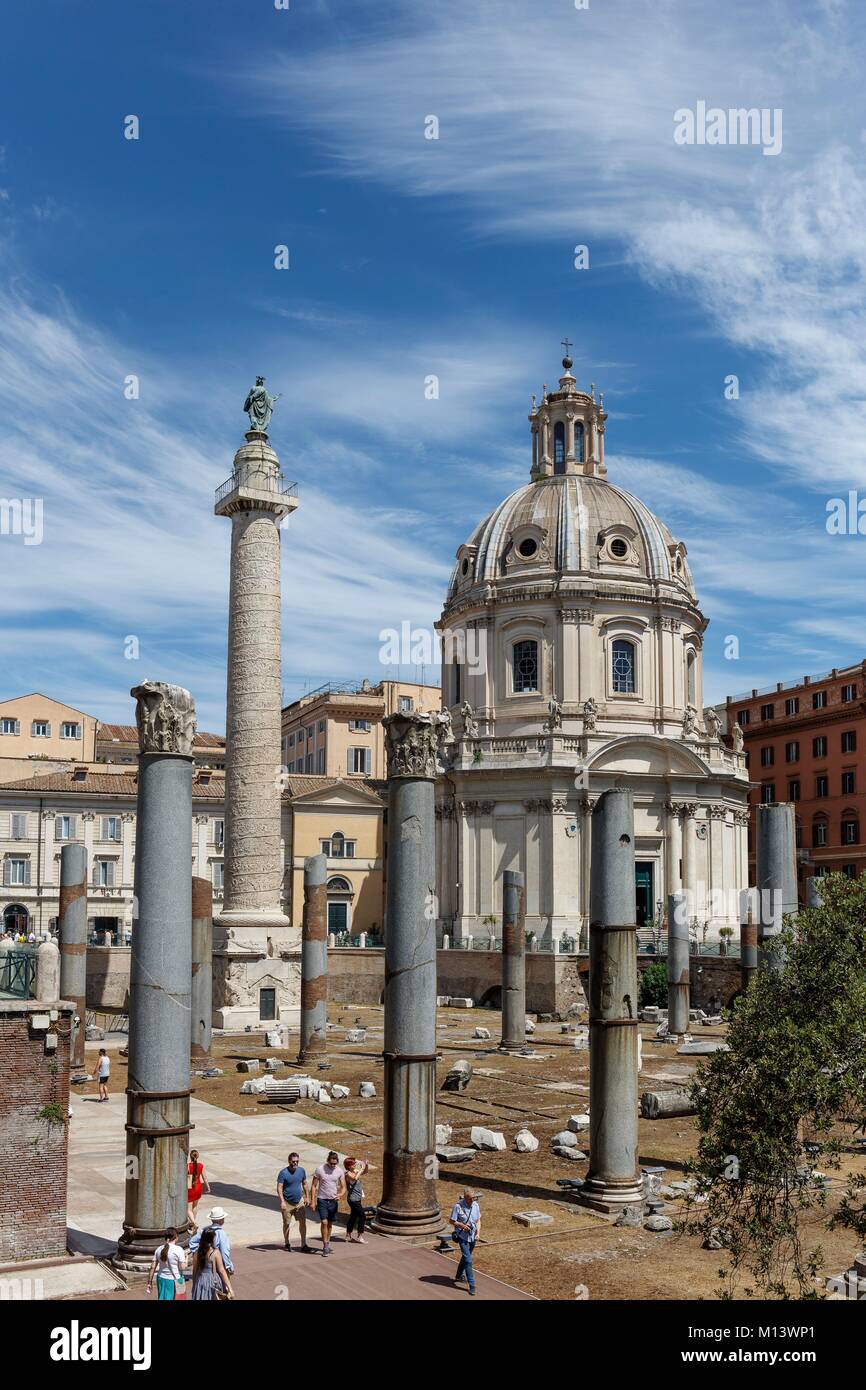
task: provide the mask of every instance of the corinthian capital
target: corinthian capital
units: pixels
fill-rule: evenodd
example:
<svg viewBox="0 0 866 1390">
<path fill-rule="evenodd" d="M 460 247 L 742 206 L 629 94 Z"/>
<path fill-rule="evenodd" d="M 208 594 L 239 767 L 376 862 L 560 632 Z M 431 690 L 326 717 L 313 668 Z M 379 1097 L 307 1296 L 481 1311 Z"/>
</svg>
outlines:
<svg viewBox="0 0 866 1390">
<path fill-rule="evenodd" d="M 165 753 L 191 757 L 196 729 L 195 705 L 190 692 L 179 686 L 146 679 L 139 685 L 131 689 L 130 694 L 137 699 L 136 717 L 140 753 Z"/>
<path fill-rule="evenodd" d="M 455 741 L 449 713 L 398 712 L 385 717 L 382 722 L 385 732 L 388 778 L 419 778 L 434 779 L 440 770 L 439 763 L 446 760 Z"/>
</svg>

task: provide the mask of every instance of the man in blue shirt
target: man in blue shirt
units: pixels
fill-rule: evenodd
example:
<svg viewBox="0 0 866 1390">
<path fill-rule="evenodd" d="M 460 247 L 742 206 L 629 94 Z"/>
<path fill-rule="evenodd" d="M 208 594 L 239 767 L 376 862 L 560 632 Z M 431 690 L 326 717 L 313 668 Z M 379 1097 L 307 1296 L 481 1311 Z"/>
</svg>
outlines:
<svg viewBox="0 0 866 1390">
<path fill-rule="evenodd" d="M 287 1251 L 291 1251 L 290 1233 L 291 1222 L 294 1217 L 299 1225 L 301 1239 L 301 1251 L 305 1253 L 311 1252 L 306 1236 L 306 1207 L 310 1200 L 305 1169 L 299 1166 L 299 1155 L 294 1151 L 288 1155 L 287 1164 L 280 1172 L 277 1179 L 277 1192 L 282 1216 L 284 1244 Z"/>
<path fill-rule="evenodd" d="M 224 1225 L 227 1215 L 221 1206 L 215 1206 L 208 1214 L 208 1227 L 203 1227 L 202 1230 L 210 1228 L 214 1229 L 214 1247 L 219 1250 L 229 1276 L 234 1273 L 234 1267 L 231 1257 L 231 1249 L 229 1237 Z M 190 1239 L 188 1247 L 193 1254 L 197 1251 L 201 1237 L 201 1231 L 197 1231 Z"/>
<path fill-rule="evenodd" d="M 481 1216 L 479 1205 L 472 1190 L 467 1188 L 452 1209 L 450 1220 L 454 1228 L 452 1238 L 461 1250 L 461 1257 L 455 1278 L 455 1283 L 462 1282 L 465 1277 L 470 1295 L 475 1296 L 475 1286 L 472 1253 L 480 1232 Z"/>
</svg>

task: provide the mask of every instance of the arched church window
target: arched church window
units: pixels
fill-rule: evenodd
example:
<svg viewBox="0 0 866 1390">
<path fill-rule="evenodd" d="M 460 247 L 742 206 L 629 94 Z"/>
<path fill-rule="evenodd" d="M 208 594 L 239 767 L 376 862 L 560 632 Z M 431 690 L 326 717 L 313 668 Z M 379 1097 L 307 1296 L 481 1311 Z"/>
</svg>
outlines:
<svg viewBox="0 0 866 1390">
<path fill-rule="evenodd" d="M 566 452 L 565 441 L 565 425 L 563 421 L 557 421 L 554 426 L 554 469 L 555 473 L 564 473 L 565 469 L 565 456 Z"/>
<path fill-rule="evenodd" d="M 580 421 L 575 421 L 575 457 L 578 462 L 584 462 L 584 424 Z"/>
<path fill-rule="evenodd" d="M 342 832 L 336 831 L 331 835 L 331 857 L 344 857 L 345 842 L 345 838 Z"/>
<path fill-rule="evenodd" d="M 687 654 L 686 664 L 687 672 L 687 703 L 695 707 L 696 701 L 696 659 L 694 651 L 690 650 Z"/>
<path fill-rule="evenodd" d="M 612 643 L 612 685 L 615 693 L 634 693 L 636 688 L 635 679 L 635 648 L 633 643 L 624 639 L 618 639 Z"/>
<path fill-rule="evenodd" d="M 513 651 L 513 690 L 517 693 L 534 691 L 538 690 L 538 643 L 533 640 L 524 640 L 514 644 Z"/>
</svg>

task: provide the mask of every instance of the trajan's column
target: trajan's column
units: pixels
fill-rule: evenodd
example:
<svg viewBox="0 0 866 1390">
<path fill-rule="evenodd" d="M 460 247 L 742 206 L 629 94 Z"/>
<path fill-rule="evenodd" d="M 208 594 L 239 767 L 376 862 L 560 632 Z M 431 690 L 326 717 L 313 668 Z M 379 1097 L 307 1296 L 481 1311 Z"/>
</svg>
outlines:
<svg viewBox="0 0 866 1390">
<path fill-rule="evenodd" d="M 282 907 L 283 852 L 281 841 L 281 678 L 280 521 L 297 507 L 297 486 L 286 482 L 266 434 L 275 402 L 259 376 L 245 403 L 251 426 L 234 460 L 232 475 L 216 492 L 215 513 L 232 519 L 228 645 L 224 908 L 214 922 L 214 1025 L 225 1028 L 256 1026 L 272 1017 L 297 1027 L 300 1015 L 300 931 L 292 926 Z"/>
</svg>

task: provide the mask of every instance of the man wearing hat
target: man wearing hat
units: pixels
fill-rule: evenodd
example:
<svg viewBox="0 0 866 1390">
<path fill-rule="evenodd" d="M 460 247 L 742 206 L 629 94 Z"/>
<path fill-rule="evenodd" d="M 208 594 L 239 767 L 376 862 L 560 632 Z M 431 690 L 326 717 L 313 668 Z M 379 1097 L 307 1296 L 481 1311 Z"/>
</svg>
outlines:
<svg viewBox="0 0 866 1390">
<path fill-rule="evenodd" d="M 208 1226 L 197 1232 L 190 1238 L 188 1249 L 194 1254 L 198 1248 L 203 1229 L 214 1229 L 214 1247 L 219 1250 L 228 1275 L 234 1274 L 234 1267 L 231 1257 L 231 1249 L 229 1237 L 225 1228 L 226 1214 L 222 1206 L 216 1206 L 208 1212 Z"/>
</svg>

